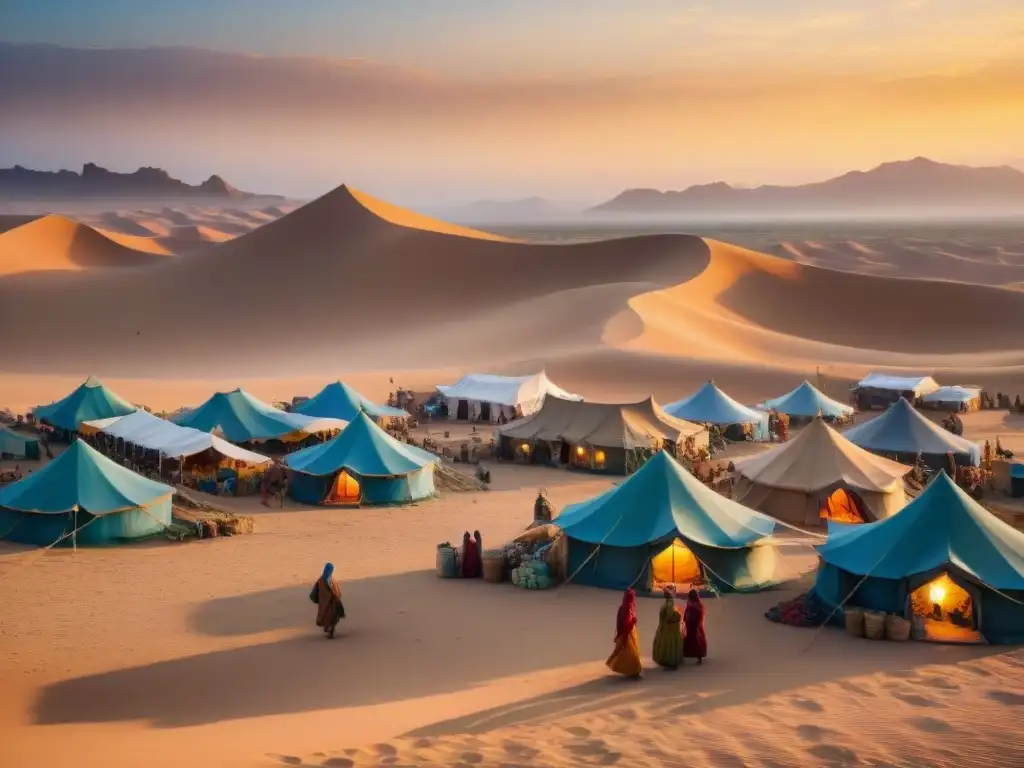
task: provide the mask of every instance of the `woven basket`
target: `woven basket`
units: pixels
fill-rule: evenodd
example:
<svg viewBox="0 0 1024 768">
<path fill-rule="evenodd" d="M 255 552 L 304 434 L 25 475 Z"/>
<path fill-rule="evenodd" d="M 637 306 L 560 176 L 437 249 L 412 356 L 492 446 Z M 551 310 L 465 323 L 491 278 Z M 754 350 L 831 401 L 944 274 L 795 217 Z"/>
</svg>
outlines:
<svg viewBox="0 0 1024 768">
<path fill-rule="evenodd" d="M 503 581 L 504 573 L 504 557 L 501 555 L 485 555 L 483 558 L 483 579 L 488 582 L 497 583 Z"/>
<path fill-rule="evenodd" d="M 869 639 L 879 640 L 884 638 L 885 634 L 885 611 L 864 611 L 864 627 L 865 637 Z"/>
<path fill-rule="evenodd" d="M 885 633 L 886 639 L 900 642 L 909 640 L 911 627 L 911 622 L 895 614 L 888 614 L 885 618 Z"/>
<path fill-rule="evenodd" d="M 864 613 L 862 609 L 856 608 L 847 608 L 844 613 L 846 633 L 853 637 L 865 637 Z"/>
</svg>

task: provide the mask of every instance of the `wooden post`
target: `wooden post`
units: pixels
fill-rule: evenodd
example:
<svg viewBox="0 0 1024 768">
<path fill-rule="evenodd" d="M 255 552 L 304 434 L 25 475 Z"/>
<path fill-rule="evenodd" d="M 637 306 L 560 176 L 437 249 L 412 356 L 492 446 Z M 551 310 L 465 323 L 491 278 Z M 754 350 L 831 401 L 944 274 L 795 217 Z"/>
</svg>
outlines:
<svg viewBox="0 0 1024 768">
<path fill-rule="evenodd" d="M 77 552 L 77 513 L 78 509 L 77 505 L 73 507 L 73 530 L 72 534 L 73 544 L 73 551 Z"/>
</svg>

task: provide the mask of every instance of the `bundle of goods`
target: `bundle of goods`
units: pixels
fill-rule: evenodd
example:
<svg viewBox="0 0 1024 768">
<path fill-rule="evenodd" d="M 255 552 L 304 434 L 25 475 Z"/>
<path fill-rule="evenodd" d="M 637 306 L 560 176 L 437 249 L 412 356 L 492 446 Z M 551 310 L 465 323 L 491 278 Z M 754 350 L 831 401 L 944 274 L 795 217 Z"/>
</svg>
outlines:
<svg viewBox="0 0 1024 768">
<path fill-rule="evenodd" d="M 482 563 L 482 575 L 484 580 L 491 583 L 499 583 L 504 580 L 505 562 L 504 553 L 504 549 L 490 549 L 483 552 Z"/>
<path fill-rule="evenodd" d="M 813 627 L 820 626 L 827 621 L 831 613 L 831 609 L 812 590 L 789 601 L 782 602 L 768 610 L 765 615 L 768 620 L 778 623 L 794 626 Z"/>
<path fill-rule="evenodd" d="M 164 531 L 168 539 L 180 541 L 193 537 L 201 539 L 254 532 L 254 521 L 252 517 L 236 515 L 226 510 L 219 509 L 197 501 L 185 494 L 179 489 L 174 496 L 172 504 L 172 524 Z"/>
<path fill-rule="evenodd" d="M 459 551 L 449 542 L 444 542 L 437 545 L 436 564 L 436 576 L 443 578 L 458 578 L 460 575 Z"/>
<path fill-rule="evenodd" d="M 434 482 L 437 489 L 445 491 L 466 492 L 487 490 L 487 484 L 479 478 L 458 470 L 442 461 L 435 464 L 434 473 Z"/>
<path fill-rule="evenodd" d="M 535 556 L 527 554 L 517 568 L 513 569 L 511 574 L 513 585 L 527 589 L 548 589 L 552 584 L 548 564 Z"/>
</svg>

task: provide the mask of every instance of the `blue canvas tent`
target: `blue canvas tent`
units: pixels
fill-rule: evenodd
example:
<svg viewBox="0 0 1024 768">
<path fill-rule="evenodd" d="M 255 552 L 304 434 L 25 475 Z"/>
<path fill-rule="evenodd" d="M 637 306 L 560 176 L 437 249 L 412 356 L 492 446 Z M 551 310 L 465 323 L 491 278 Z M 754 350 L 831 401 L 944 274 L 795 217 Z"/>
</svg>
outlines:
<svg viewBox="0 0 1024 768">
<path fill-rule="evenodd" d="M 137 408 L 107 388 L 96 377 L 90 377 L 66 397 L 49 405 L 37 406 L 33 412 L 37 419 L 56 428 L 72 432 L 76 432 L 81 422 L 122 416 L 135 411 Z"/>
<path fill-rule="evenodd" d="M 830 524 L 828 542 L 817 547 L 821 560 L 814 591 L 829 605 L 838 606 L 849 596 L 846 604 L 910 617 L 913 593 L 944 574 L 970 595 L 973 608 L 972 622 L 989 643 L 1024 643 L 1024 578 L 1024 534 L 979 506 L 942 471 L 919 496 L 896 515 L 877 522 L 860 525 Z"/>
<path fill-rule="evenodd" d="M 698 567 L 695 574 L 721 591 L 754 591 L 777 584 L 777 554 L 768 538 L 777 530 L 775 520 L 724 497 L 701 483 L 665 451 L 660 451 L 621 484 L 589 500 L 566 507 L 554 521 L 568 539 L 568 571 L 574 582 L 615 589 L 636 588 L 649 590 L 655 577 L 656 561 L 666 551 L 679 551 L 679 557 L 692 559 Z"/>
<path fill-rule="evenodd" d="M 826 396 L 807 381 L 805 381 L 788 393 L 779 397 L 767 400 L 758 406 L 762 410 L 769 411 L 773 410 L 791 417 L 804 418 L 813 418 L 820 414 L 825 419 L 839 419 L 850 415 L 855 411 L 852 407 Z"/>
<path fill-rule="evenodd" d="M 948 464 L 946 453 L 952 453 L 957 464 L 963 466 L 979 466 L 982 451 L 978 445 L 943 429 L 915 410 L 907 400 L 901 398 L 895 402 L 879 417 L 844 431 L 843 436 L 859 447 L 877 454 L 896 457 L 896 461 L 906 464 L 912 464 L 917 454 L 921 452 L 923 461 L 934 469 L 944 469 Z"/>
<path fill-rule="evenodd" d="M 38 460 L 40 456 L 39 442 L 36 438 L 23 435 L 13 431 L 0 424 L 0 457 L 9 457 L 17 459 L 25 458 Z"/>
<path fill-rule="evenodd" d="M 337 381 L 326 385 L 318 394 L 293 408 L 294 412 L 310 416 L 334 418 L 352 421 L 361 411 L 366 413 L 376 421 L 385 418 L 408 418 L 410 414 L 401 409 L 374 403 L 344 382 Z"/>
<path fill-rule="evenodd" d="M 724 427 L 735 425 L 752 425 L 754 440 L 763 440 L 768 438 L 768 414 L 743 405 L 727 395 L 715 385 L 713 381 L 709 381 L 695 393 L 688 397 L 665 406 L 664 410 L 670 415 L 688 421 L 701 424 L 712 424 Z"/>
<path fill-rule="evenodd" d="M 229 392 L 218 392 L 196 409 L 187 411 L 173 420 L 179 425 L 208 433 L 218 429 L 229 442 L 243 443 L 276 439 L 288 442 L 299 441 L 316 432 L 343 429 L 348 423 L 340 419 L 320 418 L 294 413 L 287 413 L 259 400 L 240 388 Z"/>
<path fill-rule="evenodd" d="M 74 537 L 78 545 L 109 543 L 152 536 L 161 532 L 171 521 L 171 488 L 143 477 L 110 460 L 81 440 L 77 440 L 64 452 L 40 470 L 15 483 L 0 489 L 0 537 L 12 541 L 48 547 L 67 535 L 62 543 L 71 544 L 71 532 L 78 530 Z"/>
<path fill-rule="evenodd" d="M 291 471 L 287 493 L 294 499 L 303 503 L 332 505 L 379 504 L 399 504 L 420 500 L 434 495 L 433 469 L 438 457 L 417 447 L 400 442 L 379 427 L 364 413 L 360 413 L 339 436 L 330 441 L 304 449 L 286 457 L 285 464 Z"/>
</svg>

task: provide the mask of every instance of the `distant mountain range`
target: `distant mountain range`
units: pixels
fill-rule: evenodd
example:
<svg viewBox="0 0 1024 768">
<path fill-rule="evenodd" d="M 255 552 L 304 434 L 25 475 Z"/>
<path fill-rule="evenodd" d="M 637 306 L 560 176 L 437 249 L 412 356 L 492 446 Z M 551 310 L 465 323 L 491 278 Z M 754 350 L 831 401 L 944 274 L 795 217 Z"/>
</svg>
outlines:
<svg viewBox="0 0 1024 768">
<path fill-rule="evenodd" d="M 72 199 L 83 198 L 153 198 L 178 197 L 239 200 L 253 198 L 284 199 L 280 196 L 250 193 L 237 190 L 216 174 L 198 185 L 190 185 L 172 177 L 160 168 L 143 167 L 132 173 L 112 172 L 93 163 L 85 163 L 80 174 L 67 169 L 54 172 L 32 170 L 17 165 L 12 168 L 0 169 L 0 198 L 10 200 Z"/>
<path fill-rule="evenodd" d="M 761 186 L 754 188 L 737 188 L 723 182 L 693 186 L 680 191 L 661 191 L 653 189 L 631 189 L 589 210 L 603 213 L 655 214 L 678 213 L 747 213 L 857 211 L 969 209 L 1011 209 L 1024 211 L 1024 173 L 1010 166 L 974 167 L 945 164 L 920 157 L 907 161 L 888 162 L 868 171 L 852 171 L 825 181 L 795 186 Z"/>
</svg>

